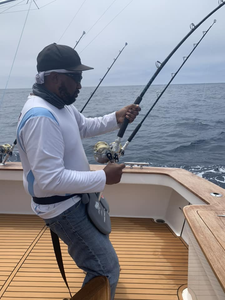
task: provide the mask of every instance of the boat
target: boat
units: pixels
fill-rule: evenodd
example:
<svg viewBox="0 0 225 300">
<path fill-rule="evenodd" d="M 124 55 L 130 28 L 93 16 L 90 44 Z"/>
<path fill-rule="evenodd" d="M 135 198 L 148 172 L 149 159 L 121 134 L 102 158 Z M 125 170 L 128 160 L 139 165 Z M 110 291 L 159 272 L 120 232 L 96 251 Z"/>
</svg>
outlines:
<svg viewBox="0 0 225 300">
<path fill-rule="evenodd" d="M 112 231 L 110 238 L 120 259 L 121 273 L 115 297 L 116 300 L 143 300 L 221 300 L 225 299 L 225 241 L 224 237 L 225 221 L 225 190 L 218 186 L 185 170 L 176 168 L 163 168 L 149 167 L 145 163 L 135 162 L 128 162 L 123 172 L 122 180 L 119 184 L 105 187 L 103 193 L 109 203 L 112 223 Z M 42 220 L 33 213 L 30 207 L 30 196 L 25 193 L 23 186 L 23 170 L 20 162 L 7 162 L 0 166 L 0 189 L 1 193 L 0 210 L 0 299 L 4 300 L 21 299 L 38 300 L 61 299 L 69 297 L 68 291 L 62 278 L 55 259 L 49 231 Z M 78 269 L 67 253 L 66 246 L 61 242 L 64 264 L 68 281 L 72 294 L 77 295 L 82 291 L 81 286 L 85 274 Z M 91 171 L 102 169 L 102 165 L 91 165 Z"/>
<path fill-rule="evenodd" d="M 117 185 L 107 186 L 103 192 L 109 203 L 112 222 L 112 231 L 110 238 L 117 252 L 121 267 L 121 274 L 116 293 L 115 299 L 163 299 L 167 300 L 178 299 L 188 300 L 201 299 L 220 300 L 225 299 L 225 244 L 224 239 L 225 219 L 225 190 L 218 186 L 183 169 L 149 167 L 141 163 L 133 163 L 129 162 L 124 169 L 121 182 Z M 48 229 L 42 220 L 33 214 L 30 208 L 30 198 L 23 189 L 22 176 L 23 170 L 20 162 L 9 162 L 0 166 L 1 213 L 0 218 L 0 234 L 1 238 L 0 253 L 0 296 L 2 300 L 17 299 L 62 299 L 68 296 L 68 292 L 62 279 L 56 263 Z M 74 295 L 79 289 L 84 275 L 71 260 L 66 252 L 66 246 L 61 244 L 68 281 Z M 92 171 L 103 169 L 103 165 L 90 165 Z"/>
</svg>

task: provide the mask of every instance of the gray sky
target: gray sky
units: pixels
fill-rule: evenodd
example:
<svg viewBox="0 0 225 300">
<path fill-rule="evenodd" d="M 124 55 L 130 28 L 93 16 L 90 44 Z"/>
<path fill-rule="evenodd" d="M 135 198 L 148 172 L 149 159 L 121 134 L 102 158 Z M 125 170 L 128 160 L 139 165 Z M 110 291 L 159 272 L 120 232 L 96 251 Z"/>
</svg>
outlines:
<svg viewBox="0 0 225 300">
<path fill-rule="evenodd" d="M 0 5 L 0 88 L 5 88 L 10 72 L 26 18 L 27 20 L 12 71 L 8 83 L 8 88 L 31 88 L 36 72 L 36 58 L 38 53 L 47 45 L 54 42 L 74 47 L 84 30 L 86 33 L 75 50 L 80 54 L 83 63 L 91 66 L 95 69 L 84 73 L 82 86 L 96 86 L 126 42 L 128 44 L 101 85 L 146 85 L 156 69 L 155 62 L 164 60 L 181 39 L 189 32 L 191 23 L 196 24 L 218 5 L 218 0 L 162 0 L 158 1 L 146 0 L 35 0 L 40 9 L 33 3 L 17 0 L 9 4 Z M 225 21 L 225 5 L 200 26 L 171 59 L 155 80 L 155 84 L 167 83 L 171 77 L 171 73 L 175 73 L 182 62 L 183 56 L 187 56 L 195 43 L 202 37 L 202 31 L 206 30 L 216 18 L 216 23 L 175 79 L 173 83 L 194 83 L 225 82 L 225 41 L 224 37 Z"/>
</svg>

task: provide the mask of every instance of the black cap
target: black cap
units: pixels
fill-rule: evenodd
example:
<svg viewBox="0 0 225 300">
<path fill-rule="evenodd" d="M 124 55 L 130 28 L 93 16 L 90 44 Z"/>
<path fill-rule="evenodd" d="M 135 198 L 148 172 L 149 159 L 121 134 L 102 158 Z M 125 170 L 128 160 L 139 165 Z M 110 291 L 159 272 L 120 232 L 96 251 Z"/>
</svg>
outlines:
<svg viewBox="0 0 225 300">
<path fill-rule="evenodd" d="M 68 46 L 64 45 L 59 45 L 55 43 L 54 43 L 47 46 L 38 54 L 37 59 L 37 71 L 39 72 L 52 70 L 57 69 L 65 69 L 73 72 L 78 71 L 82 71 L 89 70 L 93 69 L 93 68 L 83 65 L 77 52 L 72 48 Z"/>
</svg>

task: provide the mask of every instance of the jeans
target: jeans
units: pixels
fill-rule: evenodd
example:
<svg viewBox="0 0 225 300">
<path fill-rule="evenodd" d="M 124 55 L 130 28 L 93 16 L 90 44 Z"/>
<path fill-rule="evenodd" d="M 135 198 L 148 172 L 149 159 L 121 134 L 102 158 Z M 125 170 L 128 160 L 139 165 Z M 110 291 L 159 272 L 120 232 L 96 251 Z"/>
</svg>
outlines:
<svg viewBox="0 0 225 300">
<path fill-rule="evenodd" d="M 80 201 L 58 216 L 50 219 L 45 219 L 46 224 L 52 231 L 56 233 L 61 240 L 68 246 L 68 252 L 79 268 L 86 272 L 86 276 L 83 283 L 83 286 L 94 277 L 99 276 L 106 276 L 109 280 L 111 291 L 111 300 L 114 299 L 117 283 L 119 278 L 120 267 L 117 255 L 109 239 L 109 236 L 99 232 L 90 220 L 87 214 L 86 205 Z"/>
</svg>

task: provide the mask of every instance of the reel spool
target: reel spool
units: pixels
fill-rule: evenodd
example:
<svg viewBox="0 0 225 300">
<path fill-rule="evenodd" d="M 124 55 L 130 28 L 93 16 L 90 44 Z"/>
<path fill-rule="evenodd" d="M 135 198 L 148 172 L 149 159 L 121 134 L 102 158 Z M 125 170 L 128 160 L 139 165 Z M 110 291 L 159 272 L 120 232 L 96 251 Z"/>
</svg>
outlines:
<svg viewBox="0 0 225 300">
<path fill-rule="evenodd" d="M 12 155 L 12 145 L 8 144 L 2 144 L 4 145 L 0 145 L 0 154 L 4 154 L 3 155 L 7 154 Z"/>
<path fill-rule="evenodd" d="M 3 163 L 4 156 L 5 158 L 7 155 L 10 156 L 12 155 L 13 147 L 12 145 L 8 144 L 2 144 L 4 145 L 0 145 L 0 163 Z"/>
<path fill-rule="evenodd" d="M 119 156 L 117 152 L 113 151 L 113 143 L 109 145 L 108 143 L 101 141 L 100 141 L 96 143 L 94 147 L 94 157 L 97 162 L 100 163 L 104 164 L 110 162 L 108 161 L 115 162 L 113 161 L 117 162 L 119 160 Z M 121 144 L 119 150 L 120 153 L 121 148 Z"/>
</svg>

